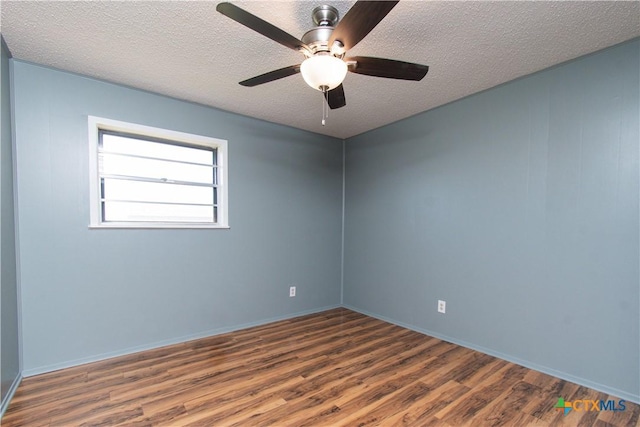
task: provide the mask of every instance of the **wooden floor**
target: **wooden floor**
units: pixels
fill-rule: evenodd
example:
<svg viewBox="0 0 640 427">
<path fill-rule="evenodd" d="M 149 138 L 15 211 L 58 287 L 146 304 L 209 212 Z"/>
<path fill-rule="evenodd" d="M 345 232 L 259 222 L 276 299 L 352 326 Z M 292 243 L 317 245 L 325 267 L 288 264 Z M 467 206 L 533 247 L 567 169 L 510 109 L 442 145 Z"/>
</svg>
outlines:
<svg viewBox="0 0 640 427">
<path fill-rule="evenodd" d="M 627 401 L 625 411 L 570 411 L 567 416 L 553 407 L 561 396 L 567 401 L 619 399 L 523 367 L 344 309 L 337 309 L 240 331 L 81 366 L 23 379 L 2 421 L 2 426 L 161 426 L 318 426 L 403 425 L 416 426 L 507 425 L 638 426 L 640 407 Z"/>
</svg>

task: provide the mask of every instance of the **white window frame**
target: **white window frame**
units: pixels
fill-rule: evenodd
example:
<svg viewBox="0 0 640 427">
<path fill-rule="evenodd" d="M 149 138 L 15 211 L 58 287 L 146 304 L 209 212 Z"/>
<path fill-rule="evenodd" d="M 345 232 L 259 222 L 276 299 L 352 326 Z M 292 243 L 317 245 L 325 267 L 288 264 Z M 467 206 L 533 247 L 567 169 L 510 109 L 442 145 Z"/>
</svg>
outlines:
<svg viewBox="0 0 640 427">
<path fill-rule="evenodd" d="M 225 140 L 130 123 L 93 116 L 88 116 L 88 121 L 90 204 L 90 223 L 89 228 L 147 228 L 196 229 L 228 229 L 228 168 L 227 141 Z M 218 187 L 218 223 L 159 222 L 102 222 L 99 159 L 99 132 L 102 130 L 110 131 L 161 139 L 180 143 L 217 149 Z"/>
</svg>

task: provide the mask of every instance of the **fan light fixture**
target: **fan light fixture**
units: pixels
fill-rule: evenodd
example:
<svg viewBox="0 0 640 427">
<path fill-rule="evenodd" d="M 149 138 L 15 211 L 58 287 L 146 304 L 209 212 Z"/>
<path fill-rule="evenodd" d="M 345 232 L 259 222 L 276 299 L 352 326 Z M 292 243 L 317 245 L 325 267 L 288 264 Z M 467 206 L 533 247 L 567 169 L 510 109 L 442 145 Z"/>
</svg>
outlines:
<svg viewBox="0 0 640 427">
<path fill-rule="evenodd" d="M 306 83 L 314 89 L 325 92 L 333 89 L 340 85 L 344 80 L 348 70 L 347 65 L 344 61 L 328 53 L 324 54 L 319 53 L 304 60 L 300 66 L 300 71 Z"/>
</svg>

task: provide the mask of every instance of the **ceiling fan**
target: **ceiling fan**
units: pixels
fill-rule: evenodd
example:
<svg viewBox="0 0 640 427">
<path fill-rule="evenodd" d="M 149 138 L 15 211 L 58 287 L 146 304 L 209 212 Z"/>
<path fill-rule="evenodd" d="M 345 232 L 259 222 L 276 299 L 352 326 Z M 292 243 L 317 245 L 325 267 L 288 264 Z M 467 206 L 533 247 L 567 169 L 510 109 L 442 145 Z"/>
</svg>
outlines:
<svg viewBox="0 0 640 427">
<path fill-rule="evenodd" d="M 364 56 L 345 57 L 346 52 L 359 42 L 391 11 L 398 1 L 366 1 L 358 0 L 341 20 L 336 8 L 326 5 L 313 8 L 312 19 L 316 26 L 304 34 L 300 40 L 279 28 L 228 2 L 217 4 L 217 11 L 243 25 L 291 49 L 301 52 L 306 57 L 302 63 L 275 70 L 240 82 L 242 86 L 252 87 L 296 74 L 300 72 L 308 85 L 322 92 L 330 108 L 337 109 L 346 105 L 344 89 L 342 83 L 348 71 L 354 73 L 386 78 L 419 81 L 427 74 L 429 66 L 389 59 Z"/>
</svg>

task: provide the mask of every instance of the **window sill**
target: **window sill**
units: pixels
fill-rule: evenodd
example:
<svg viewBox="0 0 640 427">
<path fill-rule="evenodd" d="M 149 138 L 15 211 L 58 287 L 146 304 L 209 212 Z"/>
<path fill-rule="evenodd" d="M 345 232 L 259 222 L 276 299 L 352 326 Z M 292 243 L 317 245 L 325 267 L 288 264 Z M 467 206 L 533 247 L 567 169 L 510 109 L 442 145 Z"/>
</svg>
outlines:
<svg viewBox="0 0 640 427">
<path fill-rule="evenodd" d="M 231 228 L 227 225 L 211 224 L 186 224 L 164 223 L 105 223 L 103 224 L 93 224 L 89 225 L 88 229 L 223 229 L 223 230 Z"/>
</svg>

